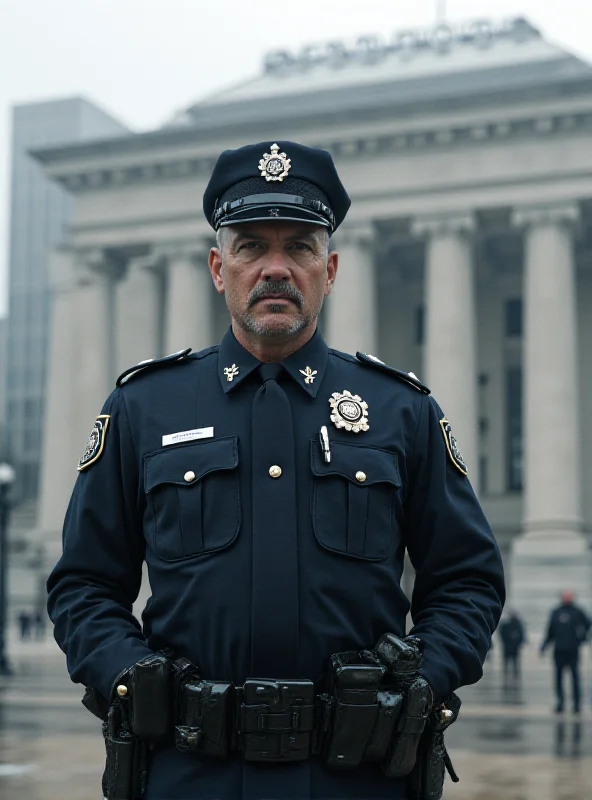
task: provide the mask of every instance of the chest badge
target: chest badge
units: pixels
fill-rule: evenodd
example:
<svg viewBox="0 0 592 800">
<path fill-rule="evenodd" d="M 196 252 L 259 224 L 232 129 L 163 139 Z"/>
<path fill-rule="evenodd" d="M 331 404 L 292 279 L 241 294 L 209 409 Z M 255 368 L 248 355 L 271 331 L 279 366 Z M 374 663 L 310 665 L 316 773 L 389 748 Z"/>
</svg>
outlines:
<svg viewBox="0 0 592 800">
<path fill-rule="evenodd" d="M 332 410 L 330 417 L 331 420 L 338 429 L 344 428 L 346 430 L 356 433 L 369 430 L 368 415 L 368 404 L 358 395 L 353 395 L 348 389 L 341 392 L 334 392 L 329 400 L 329 403 Z"/>
</svg>

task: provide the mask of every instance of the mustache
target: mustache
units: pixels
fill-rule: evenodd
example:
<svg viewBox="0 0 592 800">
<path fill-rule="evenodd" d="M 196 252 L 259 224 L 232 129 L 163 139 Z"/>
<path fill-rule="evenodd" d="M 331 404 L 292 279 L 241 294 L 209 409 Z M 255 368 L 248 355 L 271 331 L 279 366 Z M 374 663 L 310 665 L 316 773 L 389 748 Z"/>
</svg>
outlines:
<svg viewBox="0 0 592 800">
<path fill-rule="evenodd" d="M 276 297 L 286 298 L 295 302 L 298 308 L 302 308 L 304 302 L 304 298 L 301 292 L 295 287 L 280 281 L 267 281 L 256 286 L 248 295 L 248 308 L 252 307 L 256 302 L 267 297 L 273 298 Z"/>
</svg>

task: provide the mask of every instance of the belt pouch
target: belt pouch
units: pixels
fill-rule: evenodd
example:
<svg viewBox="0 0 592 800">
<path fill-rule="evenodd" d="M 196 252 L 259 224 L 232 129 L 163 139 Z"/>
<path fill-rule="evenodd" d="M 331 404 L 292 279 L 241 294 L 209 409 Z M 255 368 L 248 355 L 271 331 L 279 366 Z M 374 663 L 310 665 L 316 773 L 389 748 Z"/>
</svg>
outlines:
<svg viewBox="0 0 592 800">
<path fill-rule="evenodd" d="M 388 777 L 401 777 L 409 775 L 415 764 L 421 735 L 425 727 L 430 708 L 430 689 L 424 678 L 417 678 L 410 685 L 406 692 L 404 706 L 398 722 L 391 751 L 381 765 L 383 770 Z"/>
<path fill-rule="evenodd" d="M 377 692 L 378 710 L 373 730 L 364 755 L 364 761 L 379 762 L 383 760 L 391 744 L 396 725 L 401 713 L 404 701 L 404 694 L 393 690 L 382 690 Z"/>
<path fill-rule="evenodd" d="M 169 736 L 172 725 L 170 709 L 171 693 L 169 664 L 167 658 L 159 654 L 136 664 L 133 675 L 131 696 L 132 714 L 131 726 L 134 734 L 140 738 L 155 742 L 161 741 Z"/>
<path fill-rule="evenodd" d="M 376 698 L 379 685 L 385 671 L 383 667 L 363 664 L 344 663 L 344 657 L 349 654 L 336 654 L 331 661 L 331 680 L 335 703 L 332 729 L 325 755 L 326 764 L 331 767 L 340 768 L 353 768 L 359 765 L 371 735 L 378 711 Z"/>
<path fill-rule="evenodd" d="M 190 683 L 185 685 L 184 690 L 182 724 L 175 728 L 175 746 L 182 752 L 188 751 L 213 756 L 224 757 L 228 755 L 229 747 L 228 741 L 229 736 L 231 705 L 235 689 L 232 684 L 221 682 L 200 681 L 199 683 Z"/>
<path fill-rule="evenodd" d="M 102 784 L 103 794 L 106 800 L 134 800 L 134 740 L 131 734 L 122 732 L 114 736 L 105 731 L 106 763 Z"/>
</svg>

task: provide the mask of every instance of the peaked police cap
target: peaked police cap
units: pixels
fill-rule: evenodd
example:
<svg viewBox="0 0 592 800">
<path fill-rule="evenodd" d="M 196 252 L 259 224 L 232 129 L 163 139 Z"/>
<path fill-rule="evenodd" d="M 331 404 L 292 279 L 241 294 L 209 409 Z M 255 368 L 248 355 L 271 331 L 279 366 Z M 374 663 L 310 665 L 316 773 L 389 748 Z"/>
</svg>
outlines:
<svg viewBox="0 0 592 800">
<path fill-rule="evenodd" d="M 325 150 L 287 141 L 268 141 L 222 152 L 218 159 L 203 197 L 203 209 L 207 220 L 214 230 L 227 225 L 264 220 L 300 221 L 325 226 L 331 234 L 341 224 L 350 206 L 351 201 L 339 177 L 331 154 Z"/>
</svg>

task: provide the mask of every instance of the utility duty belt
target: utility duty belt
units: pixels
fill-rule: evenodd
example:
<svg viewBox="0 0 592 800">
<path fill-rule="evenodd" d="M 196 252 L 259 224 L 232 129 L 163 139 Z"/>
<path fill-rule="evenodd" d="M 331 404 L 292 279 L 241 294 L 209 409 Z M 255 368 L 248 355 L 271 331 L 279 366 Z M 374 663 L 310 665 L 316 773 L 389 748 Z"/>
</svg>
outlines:
<svg viewBox="0 0 592 800">
<path fill-rule="evenodd" d="M 135 800 L 144 796 L 150 749 L 158 743 L 172 743 L 179 751 L 203 758 L 223 759 L 237 753 L 250 762 L 287 763 L 318 757 L 333 769 L 351 769 L 363 762 L 376 762 L 388 777 L 409 777 L 409 790 L 414 800 L 438 800 L 442 796 L 445 767 L 456 781 L 443 741 L 443 731 L 456 720 L 461 702 L 454 694 L 446 707 L 433 708 L 431 689 L 419 673 L 421 659 L 418 640 L 409 637 L 405 640 L 386 633 L 373 651 L 349 651 L 331 655 L 328 666 L 326 692 L 318 693 L 313 682 L 307 679 L 248 679 L 241 687 L 228 682 L 203 679 L 195 665 L 183 658 L 174 659 L 165 650 L 142 660 L 120 677 L 107 715 L 101 712 L 90 689 L 82 702 L 103 720 L 107 758 L 102 790 L 107 800 Z"/>
</svg>

